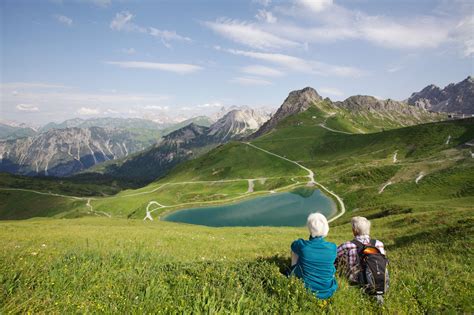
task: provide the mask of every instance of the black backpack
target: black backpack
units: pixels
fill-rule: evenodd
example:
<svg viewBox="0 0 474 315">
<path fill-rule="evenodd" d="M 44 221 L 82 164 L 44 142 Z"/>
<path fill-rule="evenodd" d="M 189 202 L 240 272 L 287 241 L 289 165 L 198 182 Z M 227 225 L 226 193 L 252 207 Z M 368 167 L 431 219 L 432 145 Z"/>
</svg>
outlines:
<svg viewBox="0 0 474 315">
<path fill-rule="evenodd" d="M 376 241 L 375 239 L 371 240 L 370 244 L 365 244 L 355 239 L 351 242 L 357 246 L 357 259 L 356 264 L 359 268 L 357 275 L 358 284 L 361 285 L 365 292 L 372 295 L 383 295 L 388 290 L 389 284 L 388 261 L 387 257 L 383 254 L 380 251 L 375 245 Z"/>
</svg>

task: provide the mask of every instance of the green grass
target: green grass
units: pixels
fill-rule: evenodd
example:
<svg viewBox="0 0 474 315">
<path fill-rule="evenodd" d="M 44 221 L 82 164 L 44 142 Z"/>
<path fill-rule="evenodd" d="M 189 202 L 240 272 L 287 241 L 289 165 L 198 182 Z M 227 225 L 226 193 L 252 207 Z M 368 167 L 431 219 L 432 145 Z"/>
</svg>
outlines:
<svg viewBox="0 0 474 315">
<path fill-rule="evenodd" d="M 111 213 L 114 218 L 86 218 L 71 220 L 37 219 L 18 222 L 1 222 L 0 235 L 3 241 L 0 254 L 1 312 L 111 312 L 132 313 L 161 312 L 322 313 L 422 313 L 473 313 L 472 253 L 474 217 L 474 160 L 463 143 L 474 138 L 474 119 L 422 125 L 370 134 L 347 135 L 328 131 L 318 126 L 325 118 L 320 109 L 314 108 L 304 113 L 287 118 L 275 131 L 253 141 L 256 145 L 301 163 L 315 171 L 316 179 L 343 197 L 348 213 L 332 224 L 328 240 L 339 243 L 351 238 L 350 216 L 365 215 L 373 221 L 373 236 L 385 242 L 389 257 L 392 285 L 382 309 L 338 276 L 340 288 L 332 299 L 323 303 L 305 291 L 299 281 L 285 279 L 279 271 L 288 264 L 289 245 L 293 239 L 308 235 L 304 228 L 210 228 L 156 221 L 126 220 L 115 217 L 143 218 L 146 203 L 156 200 L 166 205 L 199 204 L 206 202 L 227 202 L 236 198 L 248 198 L 273 189 L 283 189 L 297 181 L 304 182 L 305 171 L 293 164 L 241 143 L 223 145 L 196 159 L 179 165 L 164 178 L 138 190 L 125 190 L 113 197 L 95 197 L 91 202 L 95 210 Z M 23 192 L 13 192 L 0 198 L 0 214 L 34 216 L 74 217 L 86 214 L 85 200 L 72 200 Z M 246 194 L 248 178 L 267 178 L 256 182 L 254 195 Z M 191 181 L 215 181 L 241 178 L 235 182 L 181 183 Z M 377 191 L 389 180 L 393 182 L 381 195 Z M 426 175 L 417 185 L 414 181 L 421 171 Z M 398 162 L 392 162 L 396 150 Z"/>
<path fill-rule="evenodd" d="M 37 312 L 74 312 L 167 313 L 171 312 L 318 313 L 382 312 L 387 313 L 473 312 L 472 297 L 472 249 L 474 216 L 458 210 L 449 212 L 439 211 L 421 213 L 393 214 L 373 220 L 373 235 L 385 242 L 390 261 L 391 285 L 383 308 L 379 308 L 373 301 L 338 276 L 339 289 L 329 302 L 318 301 L 304 289 L 300 281 L 286 278 L 280 273 L 289 263 L 289 246 L 292 240 L 308 235 L 304 228 L 213 228 L 163 222 L 144 222 L 136 220 L 89 218 L 70 220 L 54 220 L 50 219 L 13 222 L 1 222 L 0 235 L 3 241 L 0 250 L 0 312 Z M 349 224 L 341 222 L 331 228 L 328 240 L 339 243 L 351 238 Z"/>
</svg>

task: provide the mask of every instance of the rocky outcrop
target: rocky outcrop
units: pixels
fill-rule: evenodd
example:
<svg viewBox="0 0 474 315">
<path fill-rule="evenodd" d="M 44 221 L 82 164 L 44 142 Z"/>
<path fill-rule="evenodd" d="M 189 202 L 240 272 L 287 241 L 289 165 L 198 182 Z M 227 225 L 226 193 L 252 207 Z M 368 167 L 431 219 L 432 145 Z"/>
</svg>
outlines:
<svg viewBox="0 0 474 315">
<path fill-rule="evenodd" d="M 474 78 L 471 75 L 464 80 L 456 84 L 452 83 L 442 89 L 434 85 L 430 85 L 418 92 L 413 93 L 407 100 L 408 103 L 427 110 L 438 112 L 442 112 L 471 115 L 474 114 Z"/>
<path fill-rule="evenodd" d="M 274 115 L 256 132 L 250 138 L 255 138 L 262 135 L 267 133 L 274 129 L 278 124 L 281 121 L 287 117 L 296 114 L 306 111 L 311 105 L 317 102 L 322 101 L 322 97 L 316 92 L 316 90 L 310 87 L 307 87 L 303 89 L 290 92 L 288 96 L 280 107 Z"/>
</svg>

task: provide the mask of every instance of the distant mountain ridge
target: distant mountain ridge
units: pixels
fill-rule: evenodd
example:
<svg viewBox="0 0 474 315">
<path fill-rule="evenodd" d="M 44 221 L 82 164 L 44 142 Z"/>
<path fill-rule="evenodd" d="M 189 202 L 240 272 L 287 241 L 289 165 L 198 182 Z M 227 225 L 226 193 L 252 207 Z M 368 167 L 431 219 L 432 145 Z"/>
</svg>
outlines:
<svg viewBox="0 0 474 315">
<path fill-rule="evenodd" d="M 105 164 L 87 171 L 89 172 L 96 172 L 113 176 L 123 179 L 141 180 L 150 181 L 165 174 L 174 166 L 182 162 L 196 157 L 223 143 L 233 140 L 237 140 L 249 135 L 260 127 L 269 117 L 261 112 L 248 108 L 238 110 L 232 110 L 225 115 L 209 127 L 200 126 L 194 123 L 188 125 L 170 133 L 162 138 L 161 142 L 146 150 L 124 160 Z"/>
<path fill-rule="evenodd" d="M 26 175 L 37 175 L 66 176 L 107 160 L 122 158 L 141 150 L 152 144 L 149 139 L 140 140 L 141 134 L 135 134 L 129 131 L 118 129 L 106 129 L 98 127 L 76 128 L 52 129 L 45 132 L 29 137 L 13 140 L 0 140 L 0 171 Z"/>
<path fill-rule="evenodd" d="M 438 112 L 443 112 L 461 114 L 466 114 L 470 115 L 474 114 L 474 78 L 469 75 L 466 79 L 458 83 L 452 83 L 448 85 L 443 89 L 440 88 L 432 84 L 418 92 L 414 92 L 407 100 L 409 104 L 428 110 Z"/>
<path fill-rule="evenodd" d="M 66 120 L 60 123 L 56 123 L 52 122 L 47 124 L 40 129 L 40 131 L 47 131 L 51 129 L 62 129 L 78 127 L 81 128 L 95 127 L 108 128 L 117 128 L 128 129 L 139 128 L 144 129 L 159 130 L 169 126 L 167 125 L 160 124 L 150 120 L 138 118 L 122 118 L 102 117 L 100 118 L 92 118 L 88 119 L 76 118 Z"/>
</svg>

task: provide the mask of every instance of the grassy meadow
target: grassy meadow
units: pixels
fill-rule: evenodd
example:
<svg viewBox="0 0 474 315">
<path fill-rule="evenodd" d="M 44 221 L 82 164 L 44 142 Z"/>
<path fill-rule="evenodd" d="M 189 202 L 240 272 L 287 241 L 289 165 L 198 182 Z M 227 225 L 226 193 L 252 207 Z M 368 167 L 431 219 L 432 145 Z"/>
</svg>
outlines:
<svg viewBox="0 0 474 315">
<path fill-rule="evenodd" d="M 91 312 L 108 313 L 114 312 L 127 313 L 213 312 L 230 313 L 330 313 L 371 312 L 394 313 L 473 312 L 472 251 L 474 216 L 461 210 L 447 212 L 436 211 L 396 214 L 385 212 L 383 217 L 377 218 L 370 212 L 359 214 L 374 218 L 372 236 L 384 240 L 390 261 L 391 285 L 384 306 L 380 307 L 357 289 L 338 276 L 339 290 L 329 301 L 319 301 L 306 291 L 300 281 L 287 278 L 280 273 L 289 266 L 289 246 L 292 240 L 308 236 L 305 228 L 212 228 L 165 222 L 99 218 L 85 218 L 72 220 L 40 219 L 0 222 L 0 236 L 4 242 L 0 250 L 0 308 L 2 313 L 51 313 Z M 347 219 L 332 225 L 327 239 L 338 244 L 351 238 L 350 226 Z"/>
<path fill-rule="evenodd" d="M 225 203 L 306 184 L 308 173 L 294 164 L 251 147 L 244 143 L 234 142 L 221 146 L 198 158 L 175 167 L 168 175 L 139 189 L 123 190 L 112 196 L 101 195 L 91 196 L 79 186 L 70 188 L 85 192 L 80 199 L 39 193 L 53 191 L 50 185 L 33 181 L 27 186 L 37 191 L 9 190 L 11 178 L 0 178 L 0 219 L 33 218 L 21 221 L 0 221 L 0 236 L 3 241 L 0 250 L 0 313 L 53 312 L 189 313 L 194 312 L 246 313 L 470 313 L 474 311 L 473 292 L 474 162 L 466 142 L 474 138 L 474 119 L 433 123 L 367 134 L 345 134 L 330 131 L 319 126 L 330 117 L 316 106 L 303 113 L 286 118 L 273 132 L 251 141 L 257 146 L 298 162 L 314 171 L 316 180 L 342 197 L 348 212 L 332 224 L 328 240 L 338 244 L 352 238 L 349 222 L 352 215 L 366 215 L 373 223 L 372 236 L 385 242 L 390 261 L 391 287 L 381 308 L 338 275 L 339 290 L 329 301 L 319 301 L 306 291 L 300 281 L 287 278 L 281 274 L 289 266 L 289 246 L 294 239 L 308 236 L 305 228 L 268 227 L 214 228 L 158 221 L 142 221 L 147 203 L 153 199 L 167 206 L 152 213 L 155 218 L 166 211 L 212 203 Z M 348 120 L 339 121 L 332 119 L 331 128 L 351 131 Z M 248 179 L 255 179 L 254 192 L 248 193 Z M 86 205 L 89 198 L 94 212 Z M 106 212 L 111 218 L 103 217 Z"/>
</svg>

